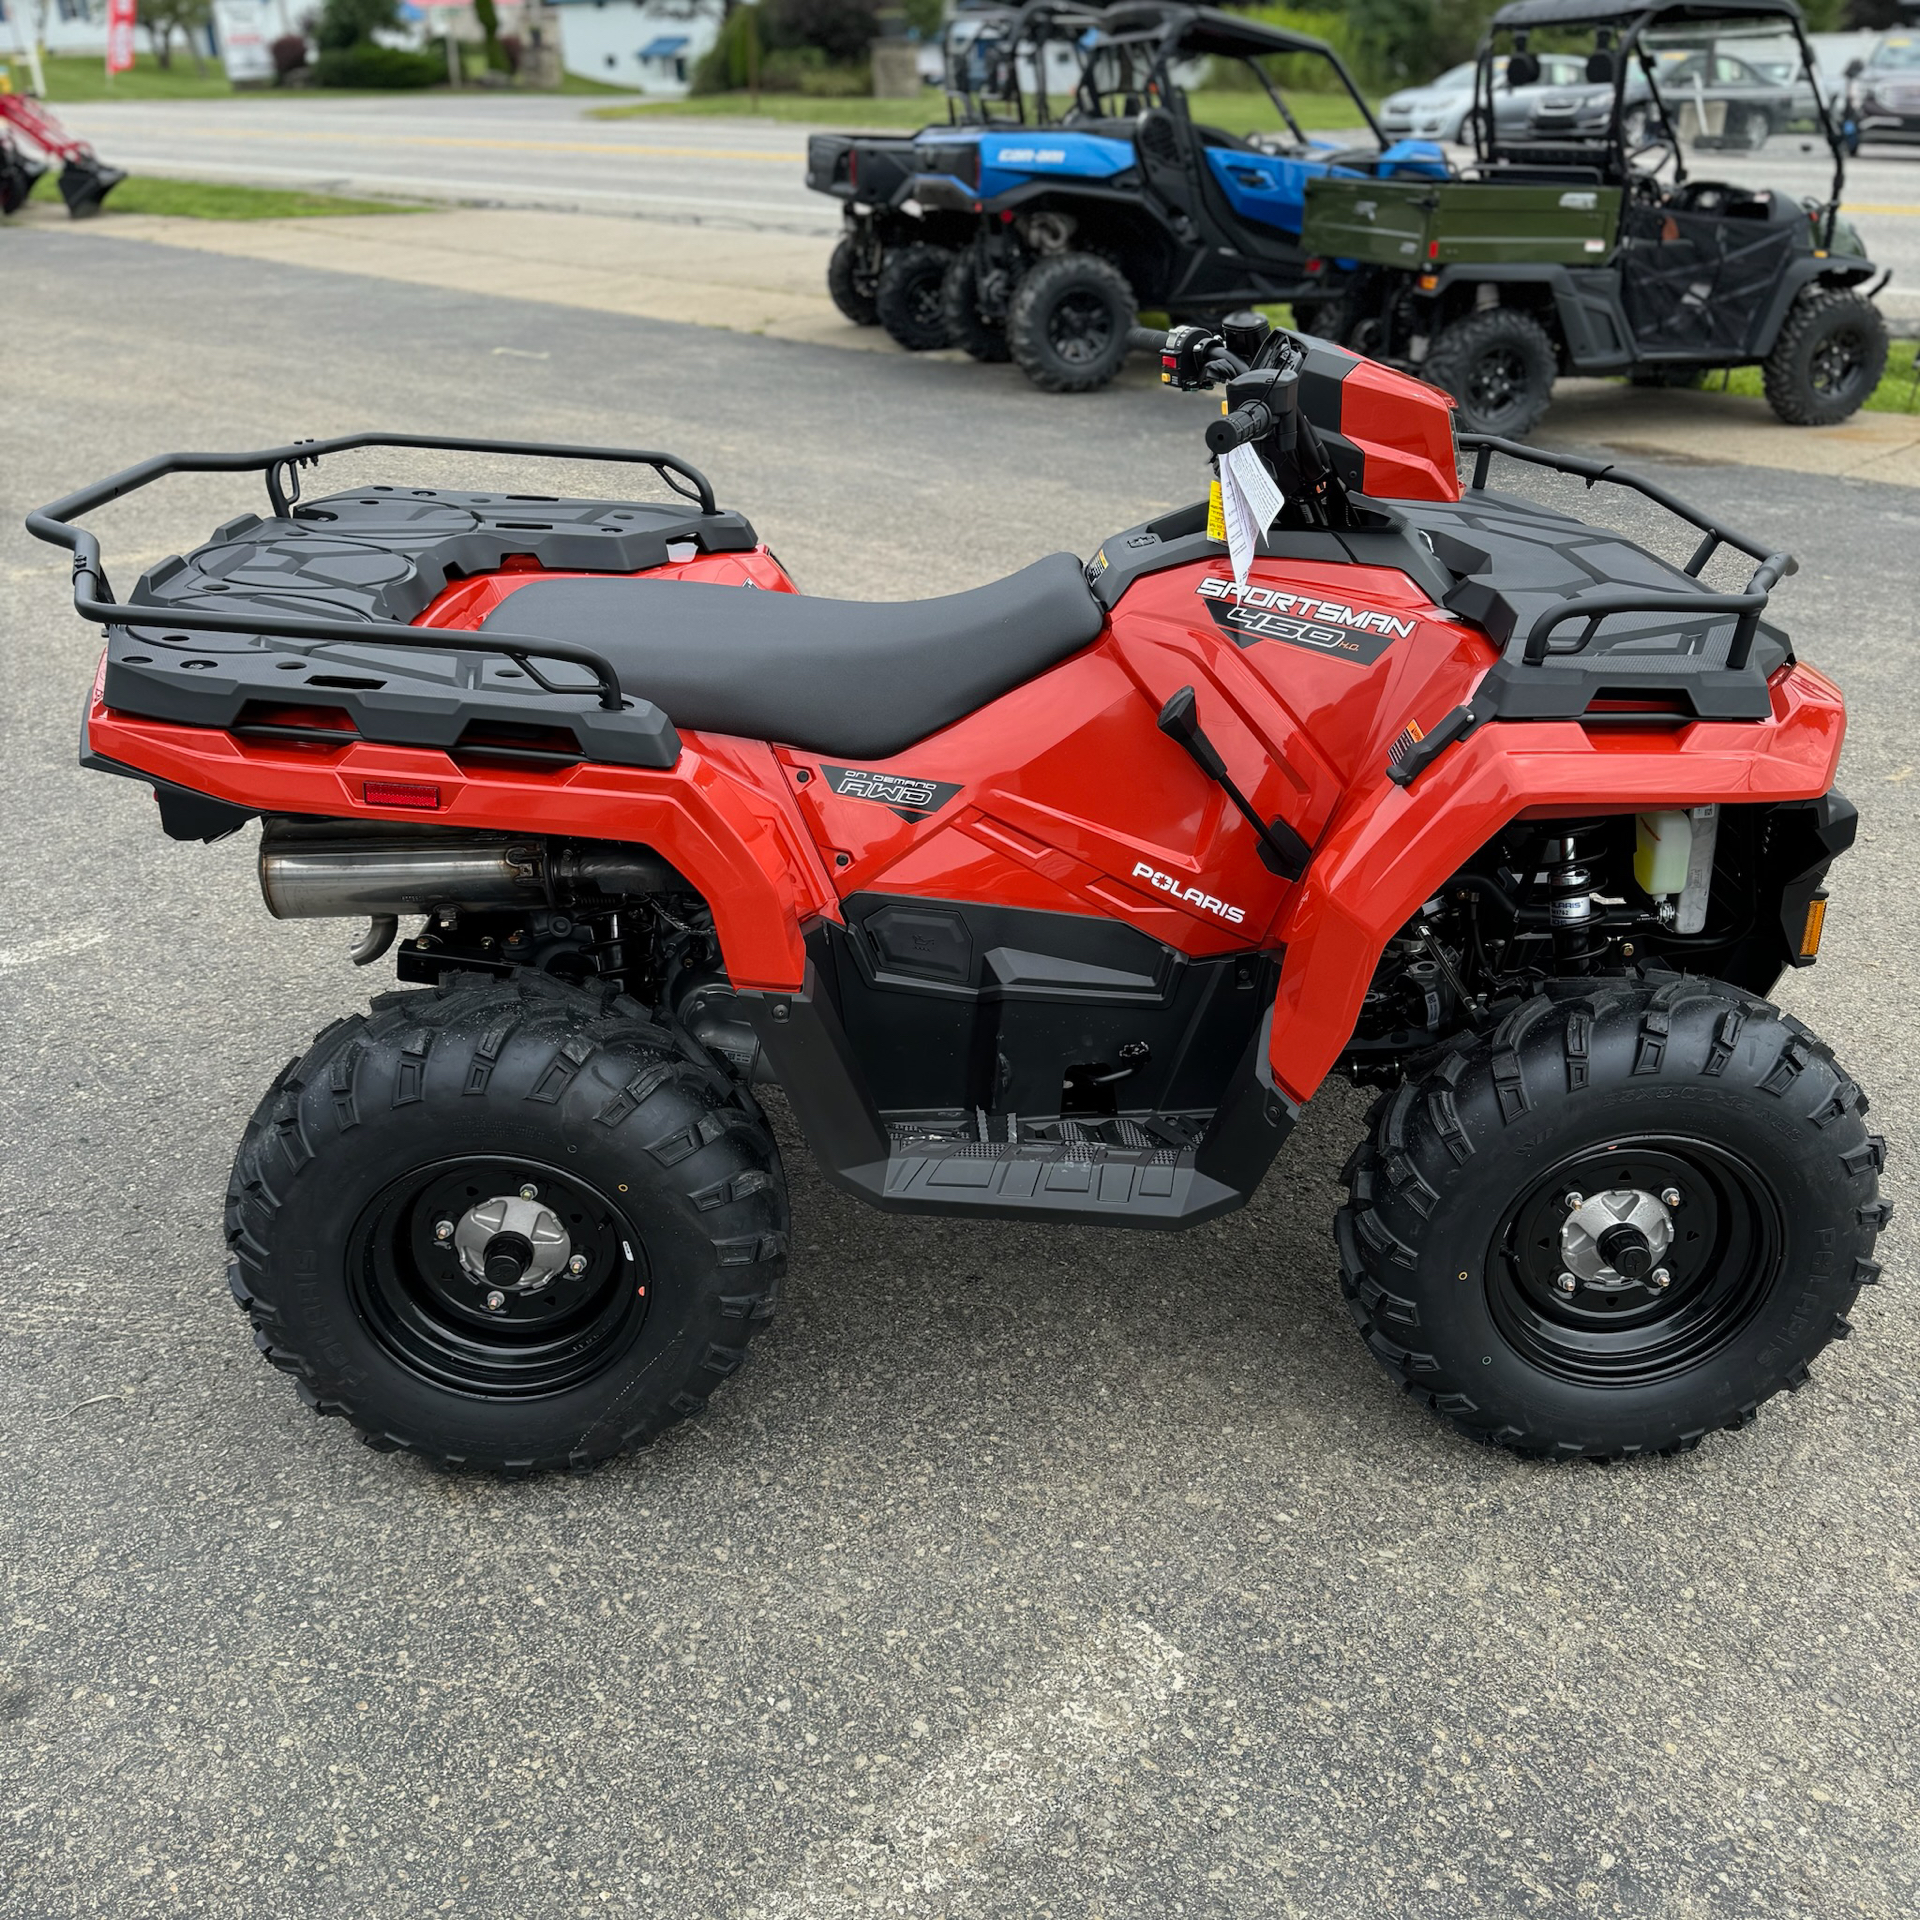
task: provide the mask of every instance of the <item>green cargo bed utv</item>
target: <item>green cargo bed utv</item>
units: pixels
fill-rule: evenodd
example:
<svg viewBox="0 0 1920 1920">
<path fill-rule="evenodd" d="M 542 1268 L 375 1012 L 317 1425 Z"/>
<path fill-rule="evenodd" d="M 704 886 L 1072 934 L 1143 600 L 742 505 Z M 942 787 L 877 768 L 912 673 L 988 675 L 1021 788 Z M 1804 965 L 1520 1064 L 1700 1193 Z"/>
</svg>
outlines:
<svg viewBox="0 0 1920 1920">
<path fill-rule="evenodd" d="M 1883 374 L 1888 334 L 1872 296 L 1884 282 L 1839 211 L 1844 172 L 1839 106 L 1823 99 L 1795 0 L 1515 0 L 1495 15 L 1480 51 L 1471 129 L 1477 160 L 1451 182 L 1316 179 L 1307 183 L 1304 237 L 1330 296 L 1315 314 L 1318 331 L 1356 350 L 1417 373 L 1455 396 L 1462 430 L 1518 436 L 1544 412 L 1558 374 L 1623 375 L 1642 385 L 1694 385 L 1710 370 L 1759 364 L 1772 410 L 1788 424 L 1833 424 L 1856 412 Z M 1750 114 L 1725 75 L 1769 75 L 1771 129 L 1797 126 L 1823 140 L 1834 158 L 1830 194 L 1819 202 L 1688 175 L 1686 154 L 1751 141 Z M 1524 122 L 1495 114 L 1495 88 L 1531 85 L 1541 51 L 1558 53 L 1585 48 L 1587 85 L 1543 93 Z"/>
</svg>

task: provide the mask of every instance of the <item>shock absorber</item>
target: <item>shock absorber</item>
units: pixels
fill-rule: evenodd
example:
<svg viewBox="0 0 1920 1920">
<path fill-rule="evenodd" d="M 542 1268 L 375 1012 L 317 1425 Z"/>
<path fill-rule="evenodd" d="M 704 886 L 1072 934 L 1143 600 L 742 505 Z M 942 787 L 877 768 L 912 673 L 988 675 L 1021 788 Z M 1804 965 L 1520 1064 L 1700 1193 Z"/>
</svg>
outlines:
<svg viewBox="0 0 1920 1920">
<path fill-rule="evenodd" d="M 1581 975 L 1590 971 L 1597 953 L 1594 922 L 1597 910 L 1593 896 L 1601 881 L 1596 869 L 1600 843 L 1598 835 L 1589 823 L 1569 823 L 1560 826 L 1545 841 L 1540 864 L 1546 875 L 1555 970 L 1560 975 Z"/>
</svg>

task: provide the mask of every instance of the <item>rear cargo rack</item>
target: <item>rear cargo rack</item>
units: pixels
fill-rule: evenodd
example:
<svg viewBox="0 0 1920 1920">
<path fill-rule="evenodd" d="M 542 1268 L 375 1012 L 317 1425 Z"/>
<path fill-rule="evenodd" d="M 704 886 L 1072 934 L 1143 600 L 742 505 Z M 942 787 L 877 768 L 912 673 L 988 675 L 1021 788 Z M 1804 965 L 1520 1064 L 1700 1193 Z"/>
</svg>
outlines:
<svg viewBox="0 0 1920 1920">
<path fill-rule="evenodd" d="M 539 694 L 577 701 L 590 696 L 600 713 L 621 718 L 590 723 L 595 755 L 647 765 L 672 765 L 679 746 L 669 720 L 649 703 L 624 695 L 614 666 L 603 652 L 577 643 L 504 631 L 423 627 L 386 617 L 373 607 L 353 619 L 283 612 L 268 592 L 250 592 L 230 609 L 206 604 L 204 592 L 185 605 L 159 591 L 183 570 L 177 561 L 148 571 L 131 601 L 118 601 L 106 575 L 98 536 L 75 523 L 80 517 L 173 474 L 254 471 L 263 475 L 274 526 L 292 533 L 336 519 L 337 500 L 301 508 L 301 474 L 327 455 L 369 447 L 612 463 L 650 467 L 692 509 L 679 523 L 710 551 L 752 547 L 753 532 L 739 516 L 721 511 L 706 475 L 668 452 L 365 431 L 244 453 L 183 452 L 157 456 L 32 512 L 25 525 L 35 537 L 73 553 L 73 603 L 80 616 L 109 629 L 109 704 L 124 704 L 113 693 L 131 695 L 130 710 L 161 718 L 199 719 L 170 687 L 156 705 L 141 701 L 135 683 L 149 680 L 160 693 L 158 670 L 138 656 L 115 659 L 116 638 L 136 629 L 179 628 L 173 639 L 187 641 L 195 632 L 371 648 L 496 655 L 511 662 Z M 491 533 L 556 534 L 556 529 L 526 517 L 511 521 L 494 515 Z M 589 675 L 593 686 L 560 684 L 541 669 L 540 662 L 566 662 Z M 404 501 L 454 498 L 434 489 L 396 490 L 368 489 Z M 261 525 L 250 516 L 219 530 L 215 543 L 243 538 Z M 626 545 L 643 538 L 661 544 L 651 531 L 631 529 Z M 546 496 L 525 496 L 530 506 L 556 504 Z M 232 716 L 202 720 L 203 724 L 232 724 Z M 364 701 L 342 701 L 360 717 Z"/>
<path fill-rule="evenodd" d="M 1457 579 L 1444 604 L 1481 625 L 1504 650 L 1467 704 L 1453 710 L 1416 742 L 1401 744 L 1388 774 L 1405 787 L 1444 750 L 1490 719 L 1583 719 L 1598 700 L 1648 692 L 1669 699 L 1686 719 L 1764 720 L 1771 713 L 1767 674 L 1789 655 L 1783 638 L 1767 629 L 1766 658 L 1756 657 L 1762 618 L 1778 580 L 1797 571 L 1796 559 L 1734 530 L 1654 482 L 1610 463 L 1549 451 L 1489 435 L 1462 434 L 1457 445 L 1475 456 L 1469 496 L 1445 515 L 1412 507 L 1407 513 Z M 1474 576 L 1494 569 L 1489 557 L 1471 548 L 1477 496 L 1510 524 L 1550 547 L 1556 519 L 1566 530 L 1565 552 L 1594 530 L 1488 492 L 1487 483 L 1495 454 L 1582 479 L 1589 490 L 1603 482 L 1633 491 L 1699 531 L 1701 538 L 1683 567 L 1675 569 L 1634 548 L 1646 569 L 1695 581 L 1723 546 L 1758 562 L 1743 591 L 1718 593 L 1703 586 L 1602 586 L 1568 593 L 1553 591 L 1537 612 L 1515 601 L 1541 597 L 1541 590 Z M 1668 620 L 1667 627 L 1609 634 L 1610 646 L 1596 646 L 1604 622 L 1623 614 Z M 1568 642 L 1562 631 L 1577 623 L 1582 630 Z"/>
</svg>

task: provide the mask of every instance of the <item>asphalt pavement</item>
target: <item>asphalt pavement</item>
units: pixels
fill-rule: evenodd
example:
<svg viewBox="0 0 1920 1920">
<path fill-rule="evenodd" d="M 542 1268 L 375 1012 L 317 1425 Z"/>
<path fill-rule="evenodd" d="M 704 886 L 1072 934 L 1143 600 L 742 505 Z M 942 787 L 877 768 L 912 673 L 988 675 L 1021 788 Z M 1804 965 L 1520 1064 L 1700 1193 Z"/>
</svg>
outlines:
<svg viewBox="0 0 1920 1920">
<path fill-rule="evenodd" d="M 408 95 L 387 99 L 321 93 L 191 102 L 104 102 L 60 108 L 64 119 L 115 164 L 144 172 L 493 206 L 534 206 L 826 235 L 839 230 L 839 206 L 803 186 L 806 127 L 762 119 L 651 114 L 612 122 L 591 117 L 603 101 L 558 95 Z M 1845 202 L 1875 260 L 1895 274 L 1882 302 L 1895 316 L 1920 319 L 1920 150 L 1877 146 L 1849 163 Z M 1832 184 L 1826 147 L 1803 135 L 1781 134 L 1758 153 L 1691 155 L 1692 173 L 1824 199 Z"/>
<path fill-rule="evenodd" d="M 380 983 L 347 967 L 339 926 L 271 921 L 256 897 L 250 833 L 212 847 L 168 842 L 141 787 L 79 772 L 73 742 L 99 639 L 70 613 L 64 560 L 20 531 L 27 507 L 163 448 L 253 446 L 367 426 L 674 446 L 707 469 L 811 590 L 889 599 L 974 585 L 1060 546 L 1079 550 L 1199 489 L 1205 404 L 1131 386 L 1081 401 L 1043 398 L 1010 369 L 864 355 L 89 236 L 0 239 L 0 783 L 6 827 L 0 1021 L 0 1916 L 234 1916 L 831 1920 L 865 1915 L 1154 1917 L 1903 1916 L 1920 1896 L 1913 1211 L 1881 1242 L 1888 1272 L 1806 1389 L 1688 1457 L 1605 1470 L 1536 1467 L 1465 1443 L 1393 1392 L 1338 1304 L 1329 1222 L 1364 1100 L 1330 1086 L 1249 1209 L 1180 1238 L 880 1217 L 826 1187 L 783 1118 L 797 1233 L 783 1316 L 700 1422 L 592 1476 L 507 1485 L 437 1476 L 312 1417 L 258 1359 L 223 1284 L 219 1205 L 233 1141 L 273 1072 Z M 1863 808 L 1863 843 L 1837 869 L 1823 962 L 1780 989 L 1870 1091 L 1899 1197 L 1915 1162 L 1919 678 L 1911 663 L 1920 491 L 1699 464 L 1662 469 L 1665 482 L 1803 558 L 1775 608 L 1854 707 L 1842 783 Z M 248 482 L 177 481 L 97 516 L 117 582 L 253 505 Z M 467 478 L 462 462 L 385 457 L 377 477 Z"/>
</svg>

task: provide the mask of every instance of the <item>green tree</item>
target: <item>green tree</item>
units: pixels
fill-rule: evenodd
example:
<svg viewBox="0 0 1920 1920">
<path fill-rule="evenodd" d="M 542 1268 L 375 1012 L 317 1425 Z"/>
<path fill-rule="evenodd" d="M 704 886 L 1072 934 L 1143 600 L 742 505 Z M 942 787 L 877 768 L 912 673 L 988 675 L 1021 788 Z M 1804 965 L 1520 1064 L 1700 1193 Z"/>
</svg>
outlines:
<svg viewBox="0 0 1920 1920">
<path fill-rule="evenodd" d="M 192 37 L 196 29 L 204 29 L 211 17 L 211 0 L 136 0 L 136 23 L 148 32 L 158 65 L 170 70 L 173 38 L 176 32 L 184 34 L 198 70 L 204 70 L 198 47 Z"/>
<path fill-rule="evenodd" d="M 473 0 L 475 16 L 483 37 L 487 68 L 493 71 L 505 71 L 507 62 L 500 44 L 499 19 L 496 0 Z"/>
<path fill-rule="evenodd" d="M 324 0 L 314 30 L 316 42 L 322 51 L 340 51 L 371 41 L 375 30 L 391 30 L 399 27 L 398 0 Z"/>
</svg>

